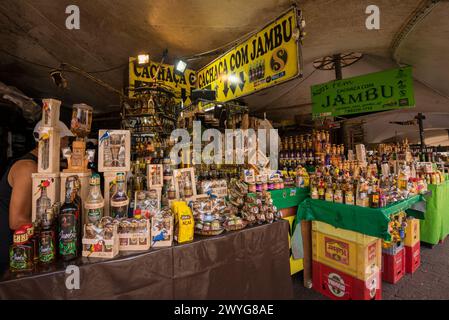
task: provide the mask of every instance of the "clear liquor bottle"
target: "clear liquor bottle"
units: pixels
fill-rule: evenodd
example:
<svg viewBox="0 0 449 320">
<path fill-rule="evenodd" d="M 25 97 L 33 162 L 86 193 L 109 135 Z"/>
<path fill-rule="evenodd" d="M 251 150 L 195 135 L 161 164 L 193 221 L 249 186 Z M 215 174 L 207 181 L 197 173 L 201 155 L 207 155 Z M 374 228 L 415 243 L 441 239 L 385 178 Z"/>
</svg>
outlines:
<svg viewBox="0 0 449 320">
<path fill-rule="evenodd" d="M 51 207 L 51 200 L 47 195 L 47 187 L 46 187 L 41 184 L 40 188 L 41 192 L 41 193 L 40 197 L 36 200 L 36 219 L 39 225 L 45 214 L 47 209 Z"/>
</svg>

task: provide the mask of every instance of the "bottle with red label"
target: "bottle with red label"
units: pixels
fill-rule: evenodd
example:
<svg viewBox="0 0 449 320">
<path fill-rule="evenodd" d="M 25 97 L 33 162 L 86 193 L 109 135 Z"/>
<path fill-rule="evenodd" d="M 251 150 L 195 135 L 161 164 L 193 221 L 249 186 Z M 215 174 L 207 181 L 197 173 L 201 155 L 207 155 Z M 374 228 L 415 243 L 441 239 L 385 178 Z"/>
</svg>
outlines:
<svg viewBox="0 0 449 320">
<path fill-rule="evenodd" d="M 28 234 L 26 230 L 21 228 L 14 232 L 13 241 L 13 245 L 10 246 L 9 255 L 10 261 L 9 266 L 11 272 L 23 272 L 32 271 L 34 266 L 33 261 L 33 249 L 28 240 Z"/>
</svg>

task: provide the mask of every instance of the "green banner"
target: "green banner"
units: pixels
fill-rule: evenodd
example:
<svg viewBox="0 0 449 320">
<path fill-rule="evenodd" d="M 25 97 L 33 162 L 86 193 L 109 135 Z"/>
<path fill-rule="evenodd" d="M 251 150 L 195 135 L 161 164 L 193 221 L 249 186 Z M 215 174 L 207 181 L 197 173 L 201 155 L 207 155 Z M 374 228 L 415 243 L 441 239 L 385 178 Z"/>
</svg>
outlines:
<svg viewBox="0 0 449 320">
<path fill-rule="evenodd" d="M 346 79 L 333 81 L 327 83 L 311 86 L 312 102 L 312 113 L 314 118 L 329 116 L 339 116 L 362 113 L 383 111 L 393 109 L 411 108 L 415 106 L 412 72 L 412 68 L 410 66 L 401 68 L 384 71 Z"/>
</svg>

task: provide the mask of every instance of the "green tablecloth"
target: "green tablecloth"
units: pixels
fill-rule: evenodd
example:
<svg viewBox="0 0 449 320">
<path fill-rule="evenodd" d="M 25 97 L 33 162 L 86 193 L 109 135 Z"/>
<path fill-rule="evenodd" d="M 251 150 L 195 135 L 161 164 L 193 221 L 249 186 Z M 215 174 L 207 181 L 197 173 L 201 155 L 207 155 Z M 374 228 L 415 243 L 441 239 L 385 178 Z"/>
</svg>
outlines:
<svg viewBox="0 0 449 320">
<path fill-rule="evenodd" d="M 283 209 L 297 206 L 304 200 L 309 197 L 309 188 L 300 188 L 294 187 L 292 188 L 288 188 L 276 190 L 269 191 L 273 200 L 274 205 L 279 209 Z"/>
<path fill-rule="evenodd" d="M 403 210 L 407 211 L 417 203 L 424 200 L 424 196 L 418 195 L 383 208 L 368 208 L 324 201 L 325 200 L 306 199 L 299 205 L 297 215 L 297 221 L 304 220 L 318 220 L 329 224 L 335 227 L 349 230 L 376 237 L 389 241 L 391 237 L 388 232 L 389 216 Z M 413 210 L 412 215 L 422 219 L 422 214 L 418 214 L 418 210 Z"/>
<path fill-rule="evenodd" d="M 436 244 L 443 239 L 449 234 L 449 181 L 446 181 L 439 185 L 428 185 L 428 189 L 432 192 L 431 196 L 427 198 L 427 206 L 426 217 L 424 221 L 421 221 L 420 228 L 420 236 L 422 241 L 432 244 Z"/>
</svg>

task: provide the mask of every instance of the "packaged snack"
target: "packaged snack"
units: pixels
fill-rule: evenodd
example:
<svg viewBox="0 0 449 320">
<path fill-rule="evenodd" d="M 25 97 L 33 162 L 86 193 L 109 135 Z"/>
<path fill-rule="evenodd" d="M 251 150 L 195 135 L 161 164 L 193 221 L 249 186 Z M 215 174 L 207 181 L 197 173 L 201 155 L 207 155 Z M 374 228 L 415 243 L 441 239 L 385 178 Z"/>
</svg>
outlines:
<svg viewBox="0 0 449 320">
<path fill-rule="evenodd" d="M 175 240 L 179 243 L 183 243 L 193 241 L 194 229 L 194 222 L 193 215 L 191 210 L 184 201 L 175 201 L 172 205 L 172 209 L 174 213 L 175 217 Z"/>
</svg>

